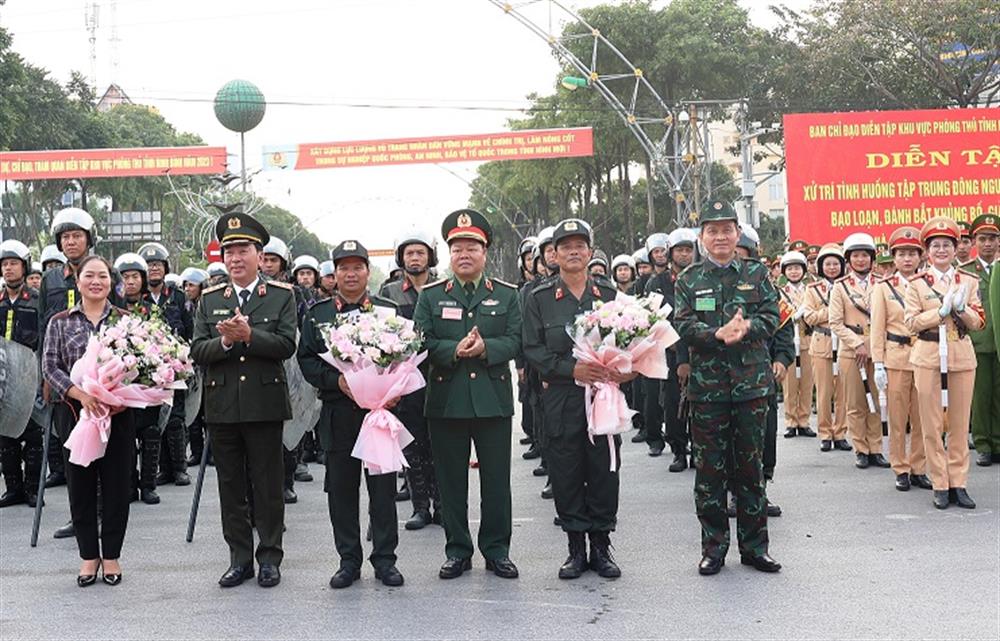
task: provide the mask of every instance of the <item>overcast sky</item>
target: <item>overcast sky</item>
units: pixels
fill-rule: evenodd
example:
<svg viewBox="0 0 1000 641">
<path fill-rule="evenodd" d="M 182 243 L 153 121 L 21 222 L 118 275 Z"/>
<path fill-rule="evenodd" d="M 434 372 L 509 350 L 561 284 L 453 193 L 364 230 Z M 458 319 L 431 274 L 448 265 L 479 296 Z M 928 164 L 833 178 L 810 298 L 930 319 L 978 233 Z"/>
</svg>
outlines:
<svg viewBox="0 0 1000 641">
<path fill-rule="evenodd" d="M 235 77 L 255 82 L 270 102 L 263 123 L 247 135 L 247 165 L 259 168 L 261 145 L 504 131 L 507 119 L 520 114 L 496 109 L 525 107 L 527 94 L 551 92 L 558 66 L 546 43 L 486 0 L 286 0 L 277 3 L 257 0 L 117 0 L 118 70 L 113 74 L 111 48 L 112 2 L 101 0 L 97 36 L 97 82 L 99 94 L 114 80 L 138 103 L 154 105 L 177 129 L 196 133 L 211 145 L 226 145 L 231 153 L 239 152 L 239 137 L 216 122 L 211 102 L 218 88 Z M 370 248 L 390 248 L 395 235 L 414 223 L 437 235 L 443 215 L 467 204 L 470 190 L 465 182 L 436 165 L 260 173 L 252 185 L 259 194 L 297 214 L 319 236 L 330 243 L 354 236 Z M 71 70 L 91 72 L 84 0 L 9 0 L 0 9 L 0 23 L 13 32 L 15 50 L 31 63 L 49 69 L 56 80 L 65 81 Z M 742 0 L 755 23 L 769 27 L 772 21 L 764 1 Z M 471 182 L 476 164 L 454 163 L 444 166 Z M 346 105 L 420 105 L 426 108 L 388 109 Z M 545 2 L 530 15 L 547 26 Z M 323 103 L 319 106 L 283 105 L 275 102 Z M 598 2 L 567 3 L 578 9 Z M 793 0 L 791 6 L 806 6 L 808 0 Z"/>
</svg>

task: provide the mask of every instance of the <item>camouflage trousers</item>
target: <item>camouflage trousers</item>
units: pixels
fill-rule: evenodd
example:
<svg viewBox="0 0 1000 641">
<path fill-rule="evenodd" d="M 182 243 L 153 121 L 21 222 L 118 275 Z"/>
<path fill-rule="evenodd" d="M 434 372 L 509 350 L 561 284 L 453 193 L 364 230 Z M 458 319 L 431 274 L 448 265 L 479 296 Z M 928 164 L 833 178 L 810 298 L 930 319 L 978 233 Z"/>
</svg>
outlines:
<svg viewBox="0 0 1000 641">
<path fill-rule="evenodd" d="M 735 495 L 737 508 L 737 537 L 741 554 L 757 556 L 767 552 L 768 543 L 765 488 L 762 464 L 762 454 L 769 403 L 768 396 L 746 401 L 729 403 L 691 402 L 691 431 L 696 473 L 694 494 L 696 510 L 702 529 L 702 554 L 715 558 L 724 558 L 729 548 L 730 532 L 726 496 L 727 488 Z"/>
</svg>

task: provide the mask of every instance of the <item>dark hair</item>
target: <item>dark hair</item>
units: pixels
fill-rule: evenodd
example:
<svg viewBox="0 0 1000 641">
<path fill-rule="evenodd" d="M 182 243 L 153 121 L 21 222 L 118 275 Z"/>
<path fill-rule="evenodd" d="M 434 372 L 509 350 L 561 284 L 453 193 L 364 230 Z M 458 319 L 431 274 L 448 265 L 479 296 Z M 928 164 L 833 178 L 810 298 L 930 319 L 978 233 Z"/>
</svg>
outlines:
<svg viewBox="0 0 1000 641">
<path fill-rule="evenodd" d="M 102 256 L 95 254 L 90 254 L 82 259 L 77 268 L 77 272 L 81 271 L 87 264 L 96 260 L 101 262 L 107 267 L 109 274 L 113 273 L 113 266 L 107 259 Z"/>
</svg>

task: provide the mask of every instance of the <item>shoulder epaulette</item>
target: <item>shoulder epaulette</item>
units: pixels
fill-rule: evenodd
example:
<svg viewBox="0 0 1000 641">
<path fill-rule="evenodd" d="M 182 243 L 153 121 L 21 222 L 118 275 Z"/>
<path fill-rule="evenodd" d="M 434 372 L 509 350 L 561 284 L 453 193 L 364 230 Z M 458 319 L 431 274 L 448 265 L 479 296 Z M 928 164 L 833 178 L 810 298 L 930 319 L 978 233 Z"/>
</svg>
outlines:
<svg viewBox="0 0 1000 641">
<path fill-rule="evenodd" d="M 280 288 L 285 289 L 289 291 L 294 291 L 294 286 L 290 283 L 274 280 L 267 280 L 264 282 L 268 285 L 276 286 Z"/>
<path fill-rule="evenodd" d="M 323 303 L 332 302 L 333 298 L 326 298 L 313 300 L 306 303 L 307 310 L 311 310 L 315 307 Z"/>
<path fill-rule="evenodd" d="M 970 268 L 970 267 L 974 269 L 979 259 L 972 259 L 964 263 L 960 263 L 957 267 L 961 269 Z"/>
<path fill-rule="evenodd" d="M 451 280 L 447 278 L 443 278 L 436 281 L 424 285 L 423 289 L 425 290 L 433 287 L 442 285 Z"/>
<path fill-rule="evenodd" d="M 385 307 L 391 307 L 394 309 L 398 309 L 398 304 L 394 301 L 385 297 L 375 294 L 369 295 L 369 299 L 373 304 L 377 302 L 378 303 Z"/>
<path fill-rule="evenodd" d="M 823 282 L 823 280 L 818 280 L 807 284 L 808 287 L 814 287 L 818 288 Z"/>
<path fill-rule="evenodd" d="M 495 283 L 500 284 L 513 289 L 517 290 L 518 286 L 503 280 L 494 277 L 490 277 L 490 280 Z"/>
<path fill-rule="evenodd" d="M 547 278 L 536 285 L 529 293 L 529 295 L 533 295 L 538 292 L 551 288 L 555 284 L 555 279 Z"/>
<path fill-rule="evenodd" d="M 848 275 L 844 275 L 834 281 L 835 283 L 846 282 L 849 277 Z"/>
<path fill-rule="evenodd" d="M 912 276 L 908 278 L 908 281 L 911 282 L 922 279 L 926 280 L 926 278 L 933 278 L 930 274 L 926 272 L 918 272 Z"/>
<path fill-rule="evenodd" d="M 202 295 L 205 295 L 223 289 L 229 285 L 229 283 L 220 283 L 206 289 L 202 291 Z"/>
<path fill-rule="evenodd" d="M 960 267 L 957 271 L 963 274 L 978 280 L 980 279 L 980 275 L 976 271 L 964 269 Z"/>
</svg>

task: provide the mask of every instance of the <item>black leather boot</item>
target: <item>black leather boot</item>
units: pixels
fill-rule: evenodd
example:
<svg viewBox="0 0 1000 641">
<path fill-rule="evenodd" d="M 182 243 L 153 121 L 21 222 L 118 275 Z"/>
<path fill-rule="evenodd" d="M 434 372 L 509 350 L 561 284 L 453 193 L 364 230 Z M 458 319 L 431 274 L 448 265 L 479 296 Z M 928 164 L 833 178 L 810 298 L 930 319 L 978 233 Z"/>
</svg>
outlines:
<svg viewBox="0 0 1000 641">
<path fill-rule="evenodd" d="M 588 568 L 585 533 L 581 532 L 568 532 L 568 542 L 569 556 L 559 570 L 558 575 L 560 579 L 572 579 L 579 578 Z"/>
<path fill-rule="evenodd" d="M 621 575 L 621 570 L 614 560 L 610 550 L 611 546 L 609 533 L 604 531 L 589 532 L 590 546 L 590 550 L 589 567 L 596 572 L 603 578 L 619 578 Z"/>
</svg>

